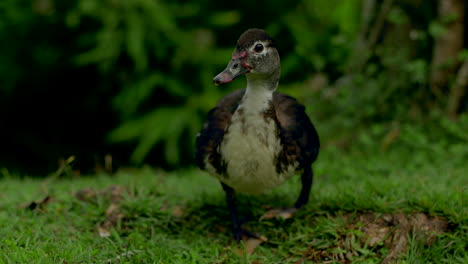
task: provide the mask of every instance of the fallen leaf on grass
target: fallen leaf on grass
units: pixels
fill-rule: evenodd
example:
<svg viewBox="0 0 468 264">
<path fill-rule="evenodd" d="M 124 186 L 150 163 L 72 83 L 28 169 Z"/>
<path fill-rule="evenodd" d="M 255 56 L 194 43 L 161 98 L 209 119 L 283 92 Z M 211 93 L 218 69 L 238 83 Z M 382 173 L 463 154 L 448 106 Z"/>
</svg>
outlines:
<svg viewBox="0 0 468 264">
<path fill-rule="evenodd" d="M 336 244 L 325 247 L 318 246 L 311 246 L 302 254 L 306 259 L 323 263 L 330 261 L 334 263 L 348 263 L 356 259 L 356 257 L 363 256 L 362 249 L 368 247 L 372 250 L 373 247 L 378 247 L 382 246 L 388 249 L 387 255 L 383 257 L 382 263 L 393 263 L 397 261 L 398 257 L 407 251 L 409 242 L 409 234 L 414 233 L 418 234 L 423 240 L 422 241 L 425 245 L 429 245 L 435 241 L 436 235 L 446 231 L 448 227 L 447 221 L 440 217 L 434 217 L 421 213 L 415 213 L 407 215 L 402 213 L 386 214 L 379 215 L 374 213 L 368 213 L 358 214 L 351 213 L 342 216 L 348 223 L 344 232 L 339 234 L 340 238 Z M 361 231 L 360 235 L 356 235 L 352 230 Z"/>
<path fill-rule="evenodd" d="M 101 237 L 109 237 L 111 233 L 111 229 L 117 226 L 118 222 L 122 220 L 124 218 L 124 214 L 122 214 L 120 209 L 120 205 L 116 203 L 111 203 L 105 213 L 106 219 L 98 225 L 98 232 Z"/>
<path fill-rule="evenodd" d="M 423 235 L 425 244 L 427 245 L 432 244 L 435 240 L 435 236 L 447 230 L 448 225 L 446 221 L 439 217 L 429 217 L 422 213 L 418 213 L 408 216 L 401 213 L 393 215 L 392 224 L 397 227 L 397 228 L 390 243 L 391 243 L 390 251 L 382 263 L 384 264 L 389 263 L 393 263 L 397 257 L 407 251 L 408 243 L 408 234 L 411 232 L 415 232 Z"/>
<path fill-rule="evenodd" d="M 44 198 L 33 201 L 29 203 L 26 203 L 19 206 L 22 208 L 26 208 L 32 211 L 33 210 L 38 210 L 42 211 L 44 210 L 46 205 L 47 205 L 53 200 L 51 196 L 48 195 L 44 197 Z"/>
<path fill-rule="evenodd" d="M 119 222 L 123 220 L 125 216 L 121 211 L 120 204 L 123 198 L 123 194 L 127 189 L 124 187 L 117 185 L 112 185 L 100 191 L 98 191 L 92 188 L 85 188 L 78 191 L 75 195 L 77 199 L 83 201 L 87 202 L 91 202 L 95 201 L 100 196 L 109 201 L 110 204 L 105 213 L 105 220 L 97 225 L 97 231 L 101 237 L 109 237 L 111 234 L 111 230 L 116 227 Z"/>
<path fill-rule="evenodd" d="M 128 192 L 127 188 L 124 187 L 119 185 L 111 185 L 102 191 L 100 194 L 110 198 L 111 203 L 118 203 L 123 199 L 123 195 L 124 191 L 127 191 Z"/>
<path fill-rule="evenodd" d="M 254 253 L 255 249 L 262 243 L 267 241 L 268 240 L 267 238 L 263 236 L 259 236 L 258 238 L 243 238 L 243 245 L 241 245 L 239 246 L 243 248 L 235 248 L 234 251 L 237 255 L 241 256 L 245 255 L 250 256 Z"/>
<path fill-rule="evenodd" d="M 87 202 L 90 202 L 96 199 L 97 195 L 97 193 L 95 189 L 91 188 L 85 188 L 76 192 L 75 197 L 79 200 Z"/>
<path fill-rule="evenodd" d="M 259 220 L 261 221 L 267 219 L 280 218 L 285 220 L 288 219 L 292 218 L 298 210 L 297 208 L 280 208 L 278 209 L 273 209 L 268 211 L 261 216 Z"/>
<path fill-rule="evenodd" d="M 176 206 L 172 209 L 171 214 L 172 216 L 177 217 L 182 217 L 184 213 L 183 209 L 179 206 Z"/>
<path fill-rule="evenodd" d="M 78 191 L 77 191 L 75 195 L 77 199 L 83 201 L 88 202 L 92 202 L 96 200 L 98 196 L 102 196 L 106 199 L 110 200 L 111 203 L 116 203 L 120 202 L 123 198 L 123 195 L 124 191 L 129 191 L 125 187 L 117 185 L 112 185 L 100 191 L 95 190 L 97 189 L 89 188 L 85 188 Z"/>
<path fill-rule="evenodd" d="M 107 210 L 106 211 L 106 219 L 98 225 L 98 232 L 101 237 L 109 237 L 110 235 L 110 230 L 116 226 L 117 226 L 118 222 L 122 220 L 124 217 L 120 210 L 120 206 L 116 204 L 111 204 Z"/>
<path fill-rule="evenodd" d="M 110 229 L 107 227 L 99 225 L 97 228 L 98 230 L 99 236 L 104 238 L 109 237 L 110 237 L 111 233 L 110 234 Z"/>
<path fill-rule="evenodd" d="M 299 259 L 293 264 L 303 264 L 304 262 L 304 260 L 303 259 Z"/>
<path fill-rule="evenodd" d="M 177 205 L 171 208 L 169 205 L 169 204 L 166 203 L 162 205 L 159 210 L 163 212 L 167 212 L 170 211 L 170 215 L 174 217 L 179 218 L 183 216 L 184 215 L 184 211 L 182 207 Z"/>
</svg>

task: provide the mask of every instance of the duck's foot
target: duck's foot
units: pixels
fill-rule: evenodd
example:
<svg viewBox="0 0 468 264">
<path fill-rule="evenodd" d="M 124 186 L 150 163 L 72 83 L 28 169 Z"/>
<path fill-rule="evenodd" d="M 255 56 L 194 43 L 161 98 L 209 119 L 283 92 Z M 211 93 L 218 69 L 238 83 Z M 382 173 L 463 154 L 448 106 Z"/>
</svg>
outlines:
<svg viewBox="0 0 468 264">
<path fill-rule="evenodd" d="M 289 219 L 293 217 L 298 210 L 298 209 L 294 207 L 289 207 L 291 208 L 280 208 L 272 209 L 263 214 L 260 218 L 260 222 L 261 221 L 265 219 L 271 219 L 276 218 L 285 219 Z"/>
</svg>

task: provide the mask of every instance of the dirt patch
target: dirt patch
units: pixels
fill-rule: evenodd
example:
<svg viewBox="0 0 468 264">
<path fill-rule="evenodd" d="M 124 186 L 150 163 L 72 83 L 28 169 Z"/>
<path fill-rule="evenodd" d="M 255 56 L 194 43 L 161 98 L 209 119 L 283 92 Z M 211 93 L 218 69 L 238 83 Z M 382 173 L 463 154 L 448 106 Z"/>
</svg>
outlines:
<svg viewBox="0 0 468 264">
<path fill-rule="evenodd" d="M 437 235 L 447 231 L 448 227 L 447 221 L 441 217 L 434 217 L 421 213 L 405 214 L 401 213 L 387 214 L 366 213 L 360 214 L 351 213 L 342 215 L 345 222 L 345 228 L 339 232 L 339 238 L 336 244 L 326 247 L 316 247 L 312 245 L 304 254 L 305 259 L 327 263 L 337 262 L 342 263 L 348 263 L 367 255 L 371 255 L 383 259 L 382 263 L 394 263 L 398 257 L 407 251 L 410 237 L 416 235 L 420 241 L 426 245 L 432 244 L 435 240 Z"/>
</svg>

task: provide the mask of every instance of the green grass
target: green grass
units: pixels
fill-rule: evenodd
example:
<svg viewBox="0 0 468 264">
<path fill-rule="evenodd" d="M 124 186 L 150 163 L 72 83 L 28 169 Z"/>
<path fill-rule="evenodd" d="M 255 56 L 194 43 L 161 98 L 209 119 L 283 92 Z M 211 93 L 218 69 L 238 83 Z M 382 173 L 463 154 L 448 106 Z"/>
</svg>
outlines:
<svg viewBox="0 0 468 264">
<path fill-rule="evenodd" d="M 231 243 L 230 219 L 220 185 L 215 179 L 196 169 L 184 170 L 168 173 L 148 168 L 122 171 L 113 176 L 99 175 L 88 177 L 53 179 L 18 178 L 6 175 L 0 180 L 0 263 L 256 263 L 380 263 L 392 249 L 382 242 L 374 245 L 365 242 L 367 238 L 359 226 L 363 224 L 352 220 L 370 212 L 380 215 L 398 213 L 409 215 L 421 212 L 430 217 L 439 217 L 448 223 L 446 231 L 438 234 L 429 245 L 419 232 L 408 232 L 408 246 L 397 257 L 397 263 L 468 263 L 468 193 L 468 163 L 465 156 L 416 155 L 409 151 L 397 150 L 376 154 L 353 152 L 347 153 L 329 148 L 323 151 L 315 165 L 315 180 L 309 205 L 292 219 L 258 221 L 267 206 L 289 206 L 296 200 L 300 186 L 299 178 L 295 178 L 272 192 L 264 195 L 239 197 L 240 214 L 249 218 L 248 229 L 265 235 L 269 239 L 257 247 L 251 256 L 236 253 L 236 245 Z M 86 201 L 77 199 L 76 192 L 85 188 L 104 189 L 111 185 L 126 186 L 120 206 L 120 214 L 109 237 L 101 237 L 97 231 L 99 224 L 105 222 L 111 200 L 104 194 Z M 53 197 L 51 202 L 33 210 L 23 207 L 32 201 L 48 196 Z"/>
</svg>

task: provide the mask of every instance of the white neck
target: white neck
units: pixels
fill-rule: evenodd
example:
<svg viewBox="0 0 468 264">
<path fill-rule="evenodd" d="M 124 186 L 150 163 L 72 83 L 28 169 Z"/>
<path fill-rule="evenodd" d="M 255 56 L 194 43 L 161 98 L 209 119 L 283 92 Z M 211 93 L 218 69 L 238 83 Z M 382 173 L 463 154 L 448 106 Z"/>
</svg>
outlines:
<svg viewBox="0 0 468 264">
<path fill-rule="evenodd" d="M 252 113 L 260 113 L 265 111 L 269 107 L 273 97 L 273 93 L 277 87 L 277 83 L 273 84 L 269 82 L 264 79 L 251 78 L 247 78 L 247 86 L 246 91 L 243 98 L 240 106 L 245 112 Z"/>
</svg>

